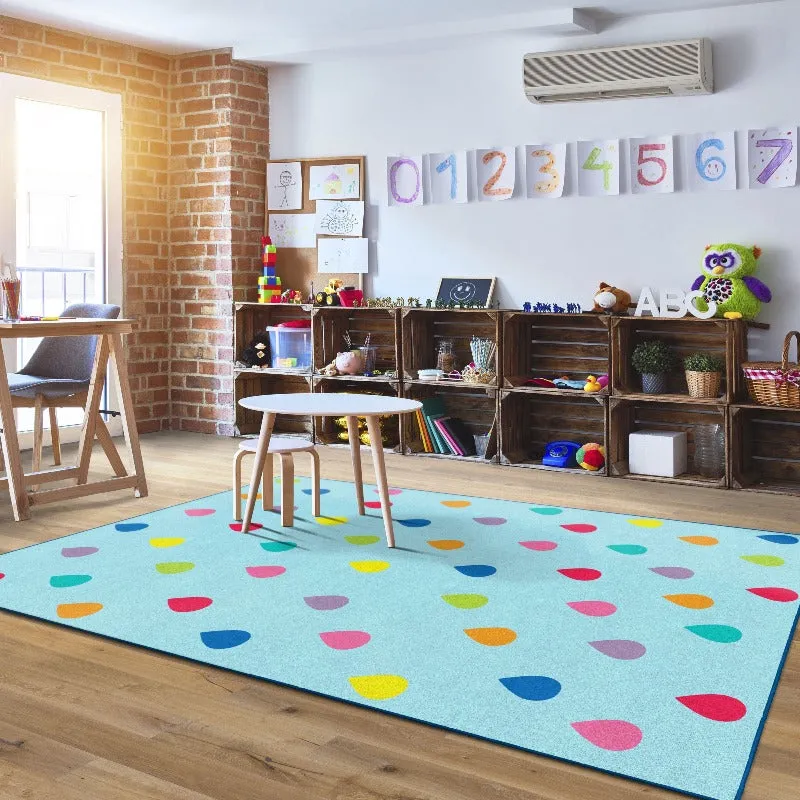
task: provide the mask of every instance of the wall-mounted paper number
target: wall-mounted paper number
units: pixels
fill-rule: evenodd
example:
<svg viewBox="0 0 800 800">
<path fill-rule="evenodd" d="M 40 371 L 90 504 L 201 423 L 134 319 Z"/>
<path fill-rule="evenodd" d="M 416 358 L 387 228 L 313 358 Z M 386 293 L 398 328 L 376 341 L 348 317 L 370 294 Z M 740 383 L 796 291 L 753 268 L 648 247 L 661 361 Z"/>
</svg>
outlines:
<svg viewBox="0 0 800 800">
<path fill-rule="evenodd" d="M 559 186 L 561 179 L 560 173 L 555 167 L 556 162 L 554 153 L 546 149 L 533 150 L 530 154 L 531 158 L 542 158 L 546 159 L 545 163 L 539 166 L 538 172 L 550 176 L 548 180 L 543 180 L 535 182 L 534 187 L 534 191 L 541 194 L 549 194 L 555 191 Z"/>
<path fill-rule="evenodd" d="M 489 196 L 503 197 L 511 195 L 514 189 L 506 187 L 495 188 L 502 175 L 508 160 L 506 154 L 501 151 L 493 150 L 484 154 L 482 160 L 484 165 L 488 165 L 493 159 L 500 159 L 500 164 L 493 174 L 489 177 L 482 189 L 484 195 Z"/>
<path fill-rule="evenodd" d="M 590 152 L 587 158 L 581 168 L 588 170 L 598 170 L 603 172 L 603 187 L 605 191 L 609 191 L 611 187 L 610 175 L 615 165 L 610 161 L 599 162 L 598 160 L 602 154 L 602 149 L 599 147 L 594 147 Z"/>
<path fill-rule="evenodd" d="M 718 138 L 711 138 L 703 141 L 698 147 L 695 154 L 695 164 L 697 172 L 703 180 L 710 182 L 715 182 L 721 180 L 725 175 L 727 171 L 727 165 L 725 160 L 719 155 L 712 155 L 705 157 L 705 151 L 712 148 L 718 151 L 724 151 L 725 147 L 723 141 Z"/>
<path fill-rule="evenodd" d="M 458 183 L 457 178 L 457 167 L 455 154 L 450 154 L 447 158 L 441 161 L 436 167 L 436 172 L 440 174 L 449 169 L 451 170 L 450 195 L 450 200 L 455 200 L 457 196 Z"/>
<path fill-rule="evenodd" d="M 667 176 L 668 169 L 666 161 L 662 158 L 648 154 L 654 151 L 657 152 L 662 152 L 666 150 L 666 145 L 662 143 L 647 143 L 638 145 L 638 160 L 637 179 L 640 185 L 648 187 L 658 186 Z M 650 164 L 655 165 L 658 171 L 657 177 L 653 178 L 648 176 L 645 172 L 645 167 Z"/>
<path fill-rule="evenodd" d="M 792 140 L 785 138 L 776 138 L 774 139 L 762 139 L 756 141 L 756 146 L 766 148 L 778 148 L 777 151 L 761 173 L 757 177 L 758 182 L 765 185 L 791 154 L 794 148 Z"/>
<path fill-rule="evenodd" d="M 419 166 L 414 160 L 406 158 L 402 158 L 395 161 L 391 166 L 389 173 L 389 186 L 390 192 L 395 202 L 406 204 L 414 203 L 418 199 L 421 188 L 421 176 Z M 407 166 L 413 170 L 415 178 L 415 187 L 410 195 L 404 196 L 399 193 L 397 186 L 399 169 L 404 166 Z"/>
</svg>

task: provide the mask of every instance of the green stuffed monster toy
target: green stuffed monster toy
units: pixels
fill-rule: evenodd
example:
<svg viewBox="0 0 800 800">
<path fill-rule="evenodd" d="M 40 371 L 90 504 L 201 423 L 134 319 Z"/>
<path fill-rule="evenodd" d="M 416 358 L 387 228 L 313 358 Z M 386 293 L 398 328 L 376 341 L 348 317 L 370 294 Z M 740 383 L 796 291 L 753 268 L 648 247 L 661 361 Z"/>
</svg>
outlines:
<svg viewBox="0 0 800 800">
<path fill-rule="evenodd" d="M 702 275 L 697 278 L 692 286 L 692 291 L 702 290 L 704 296 L 695 302 L 699 311 L 707 311 L 710 300 L 716 302 L 717 308 L 715 316 L 731 319 L 754 319 L 760 311 L 762 302 L 770 302 L 772 298 L 771 292 L 766 285 L 753 275 L 757 267 L 757 261 L 761 253 L 760 248 L 729 243 L 706 246 L 702 269 Z"/>
</svg>

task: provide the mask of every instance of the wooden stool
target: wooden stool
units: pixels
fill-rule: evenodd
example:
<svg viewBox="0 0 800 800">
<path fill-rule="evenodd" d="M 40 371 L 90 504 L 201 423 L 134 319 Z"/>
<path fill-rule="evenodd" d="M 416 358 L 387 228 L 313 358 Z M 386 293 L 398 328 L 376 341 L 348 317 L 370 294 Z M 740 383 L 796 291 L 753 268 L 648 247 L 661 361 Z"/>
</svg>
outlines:
<svg viewBox="0 0 800 800">
<path fill-rule="evenodd" d="M 312 516 L 320 516 L 320 480 L 319 455 L 312 443 L 298 438 L 280 437 L 271 437 L 262 475 L 262 506 L 264 510 L 272 510 L 274 504 L 273 483 L 273 455 L 280 455 L 281 467 L 281 525 L 290 528 L 294 520 L 294 471 L 293 452 L 309 452 L 312 458 Z M 233 516 L 236 521 L 242 521 L 241 472 L 241 462 L 245 455 L 255 453 L 258 446 L 258 439 L 248 439 L 241 442 L 233 462 Z"/>
</svg>

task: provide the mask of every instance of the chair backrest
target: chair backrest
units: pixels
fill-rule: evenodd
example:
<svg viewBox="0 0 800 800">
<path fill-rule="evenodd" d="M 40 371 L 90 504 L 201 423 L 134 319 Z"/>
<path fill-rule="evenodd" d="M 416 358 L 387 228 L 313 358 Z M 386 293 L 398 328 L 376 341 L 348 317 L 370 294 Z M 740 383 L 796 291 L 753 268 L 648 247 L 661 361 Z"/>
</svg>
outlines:
<svg viewBox="0 0 800 800">
<path fill-rule="evenodd" d="M 96 336 L 60 336 L 44 338 L 28 361 L 18 373 L 39 377 L 66 379 L 82 382 L 90 381 L 96 346 Z M 120 307 L 116 305 L 80 303 L 69 306 L 59 315 L 64 318 L 116 319 L 120 313 Z"/>
</svg>

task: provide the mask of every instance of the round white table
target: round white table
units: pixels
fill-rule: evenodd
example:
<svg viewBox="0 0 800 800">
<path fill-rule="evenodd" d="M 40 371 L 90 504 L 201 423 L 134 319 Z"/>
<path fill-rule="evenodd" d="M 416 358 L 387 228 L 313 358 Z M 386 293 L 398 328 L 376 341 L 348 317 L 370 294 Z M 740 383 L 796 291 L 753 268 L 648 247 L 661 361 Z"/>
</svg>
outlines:
<svg viewBox="0 0 800 800">
<path fill-rule="evenodd" d="M 346 417 L 354 473 L 354 477 L 359 515 L 365 515 L 362 474 L 358 428 L 358 417 L 366 418 L 371 447 L 387 542 L 388 547 L 395 547 L 390 503 L 379 419 L 381 416 L 414 412 L 421 407 L 421 403 L 414 400 L 381 396 L 344 393 L 294 393 L 253 396 L 241 399 L 238 403 L 245 408 L 263 413 L 263 417 L 253 467 L 246 506 L 241 528 L 244 533 L 249 530 L 259 485 L 268 451 L 270 438 L 277 414 L 328 417 Z"/>
</svg>

